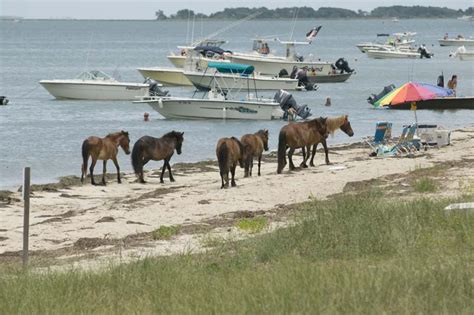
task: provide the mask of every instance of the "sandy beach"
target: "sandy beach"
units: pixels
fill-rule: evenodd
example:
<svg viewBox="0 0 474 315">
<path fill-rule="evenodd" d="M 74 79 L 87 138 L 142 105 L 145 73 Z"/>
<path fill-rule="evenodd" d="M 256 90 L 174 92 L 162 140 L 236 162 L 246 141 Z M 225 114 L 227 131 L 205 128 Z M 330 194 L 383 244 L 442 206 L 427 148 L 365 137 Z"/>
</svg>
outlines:
<svg viewBox="0 0 474 315">
<path fill-rule="evenodd" d="M 173 168 L 176 182 L 170 183 L 166 173 L 164 185 L 159 183 L 159 175 L 161 164 L 151 163 L 145 167 L 148 184 L 137 184 L 134 174 L 125 174 L 122 184 L 116 184 L 115 175 L 111 174 L 107 186 L 80 185 L 77 178 L 70 179 L 70 183 L 37 186 L 33 191 L 31 202 L 30 248 L 33 256 L 46 254 L 55 259 L 75 257 L 91 258 L 110 257 L 117 254 L 121 257 L 142 257 L 148 255 L 162 255 L 197 250 L 202 247 L 195 236 L 197 227 L 206 227 L 201 231 L 231 231 L 227 224 L 219 224 L 220 220 L 262 213 L 269 214 L 285 206 L 306 201 L 310 198 L 324 199 L 339 193 L 347 192 L 352 187 L 369 186 L 379 179 L 400 195 L 411 186 L 405 175 L 411 172 L 431 168 L 436 165 L 444 167 L 444 171 L 436 175 L 442 179 L 443 187 L 435 195 L 457 196 L 465 185 L 472 185 L 474 178 L 474 127 L 452 131 L 450 146 L 419 152 L 413 157 L 389 158 L 369 157 L 370 149 L 365 143 L 336 146 L 332 146 L 329 138 L 331 166 L 324 164 L 323 152 L 318 151 L 315 161 L 316 167 L 289 172 L 287 166 L 281 175 L 276 175 L 276 157 L 274 153 L 267 154 L 262 164 L 262 177 L 243 178 L 243 168 L 237 171 L 237 188 L 220 189 L 220 179 L 216 162 L 212 161 L 190 164 L 174 164 Z M 3 192 L 0 198 L 0 261 L 18 259 L 22 244 L 23 204 L 20 192 Z M 169 241 L 155 241 L 150 239 L 149 234 L 161 226 L 181 225 L 181 233 Z M 302 159 L 297 155 L 294 159 L 296 166 Z M 120 163 L 128 163 L 122 154 Z M 279 226 L 276 219 L 272 224 L 272 228 Z M 184 142 L 183 153 L 187 149 Z"/>
</svg>

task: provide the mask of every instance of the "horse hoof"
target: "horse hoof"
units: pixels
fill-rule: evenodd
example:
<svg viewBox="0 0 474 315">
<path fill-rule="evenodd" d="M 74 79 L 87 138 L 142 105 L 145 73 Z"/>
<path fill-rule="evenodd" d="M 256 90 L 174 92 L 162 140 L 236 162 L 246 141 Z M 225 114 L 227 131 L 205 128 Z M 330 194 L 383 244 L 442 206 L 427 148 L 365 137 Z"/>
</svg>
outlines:
<svg viewBox="0 0 474 315">
<path fill-rule="evenodd" d="M 303 168 L 307 168 L 309 167 L 305 164 L 301 164 L 300 167 Z"/>
<path fill-rule="evenodd" d="M 164 184 L 164 181 L 162 180 L 159 181 L 161 182 L 159 183 Z"/>
<path fill-rule="evenodd" d="M 118 184 L 119 184 L 123 183 L 122 182 L 120 179 L 118 182 L 117 180 Z"/>
<path fill-rule="evenodd" d="M 174 178 L 169 180 L 172 182 L 175 182 L 175 179 Z"/>
<path fill-rule="evenodd" d="M 232 188 L 233 187 L 236 187 L 237 186 L 235 182 L 231 183 Z"/>
</svg>

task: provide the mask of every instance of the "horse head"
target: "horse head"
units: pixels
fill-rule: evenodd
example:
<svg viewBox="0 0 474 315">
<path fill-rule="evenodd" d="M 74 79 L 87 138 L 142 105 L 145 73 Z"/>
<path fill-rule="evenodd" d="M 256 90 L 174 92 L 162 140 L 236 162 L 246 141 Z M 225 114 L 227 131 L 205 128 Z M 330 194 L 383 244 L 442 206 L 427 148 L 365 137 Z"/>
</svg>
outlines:
<svg viewBox="0 0 474 315">
<path fill-rule="evenodd" d="M 268 129 L 263 129 L 265 130 L 260 130 L 258 133 L 263 142 L 264 150 L 267 151 L 269 150 L 268 145 L 269 136 L 269 132 Z"/>
<path fill-rule="evenodd" d="M 350 121 L 348 119 L 348 115 L 345 115 L 344 118 L 344 122 L 340 127 L 341 130 L 349 136 L 351 137 L 355 134 L 354 133 L 351 127 Z"/>
<path fill-rule="evenodd" d="M 176 140 L 176 151 L 179 156 L 182 152 L 182 144 L 184 140 L 184 132 L 174 132 L 174 133 Z"/>
<path fill-rule="evenodd" d="M 129 146 L 130 144 L 129 133 L 125 131 L 122 130 L 120 133 L 119 144 L 127 155 L 130 154 Z"/>
</svg>

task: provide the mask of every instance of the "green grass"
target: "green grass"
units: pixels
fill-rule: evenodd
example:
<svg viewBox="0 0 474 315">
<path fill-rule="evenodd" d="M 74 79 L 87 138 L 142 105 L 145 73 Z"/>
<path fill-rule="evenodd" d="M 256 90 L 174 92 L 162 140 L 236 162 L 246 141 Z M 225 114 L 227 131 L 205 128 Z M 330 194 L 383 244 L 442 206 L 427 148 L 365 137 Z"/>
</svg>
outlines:
<svg viewBox="0 0 474 315">
<path fill-rule="evenodd" d="M 255 218 L 246 218 L 242 219 L 237 222 L 236 223 L 236 227 L 240 229 L 249 233 L 257 233 L 262 231 L 267 225 L 267 219 L 264 217 L 257 217 Z"/>
<path fill-rule="evenodd" d="M 429 192 L 435 192 L 438 188 L 436 181 L 430 178 L 426 177 L 421 177 L 421 178 L 415 181 L 414 186 L 415 191 L 418 192 L 422 193 Z"/>
<path fill-rule="evenodd" d="M 301 206 L 306 217 L 292 226 L 243 241 L 228 241 L 214 250 L 198 255 L 183 255 L 145 260 L 126 265 L 119 265 L 97 273 L 73 270 L 65 272 L 35 273 L 12 272 L 0 274 L 0 308 L 4 314 L 70 314 L 85 313 L 108 314 L 164 313 L 181 314 L 229 314 L 348 313 L 352 314 L 415 313 L 432 314 L 441 313 L 470 314 L 474 308 L 474 216 L 459 212 L 445 215 L 443 208 L 449 203 L 469 200 L 441 200 L 423 199 L 409 202 L 393 201 L 367 194 L 343 197 L 330 201 L 310 201 Z"/>
<path fill-rule="evenodd" d="M 171 239 L 174 235 L 177 235 L 180 231 L 182 226 L 178 225 L 174 225 L 172 226 L 161 226 L 157 229 L 152 232 L 152 238 L 155 240 L 167 240 Z"/>
</svg>

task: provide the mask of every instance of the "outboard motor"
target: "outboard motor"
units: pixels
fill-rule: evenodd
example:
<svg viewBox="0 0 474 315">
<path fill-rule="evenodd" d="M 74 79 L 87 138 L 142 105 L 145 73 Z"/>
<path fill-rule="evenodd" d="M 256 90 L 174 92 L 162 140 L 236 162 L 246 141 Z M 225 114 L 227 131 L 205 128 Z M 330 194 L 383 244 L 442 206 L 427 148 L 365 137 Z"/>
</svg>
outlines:
<svg viewBox="0 0 474 315">
<path fill-rule="evenodd" d="M 395 85 L 391 84 L 392 85 L 385 86 L 382 91 L 378 94 L 373 94 L 367 98 L 368 103 L 372 104 L 372 105 L 384 96 L 391 92 L 392 91 L 396 88 Z"/>
<path fill-rule="evenodd" d="M 162 90 L 159 85 L 158 82 L 148 77 L 147 77 L 144 82 L 144 84 L 149 84 L 149 96 L 167 96 L 169 92 L 168 90 Z"/>
<path fill-rule="evenodd" d="M 292 95 L 288 92 L 283 90 L 279 90 L 274 97 L 275 102 L 279 103 L 284 113 L 283 119 L 286 120 L 288 119 L 288 112 L 291 107 L 295 111 L 297 115 L 303 119 L 305 119 L 311 116 L 310 108 L 306 105 L 299 106 L 296 102 Z"/>
<path fill-rule="evenodd" d="M 289 74 L 288 73 L 286 69 L 281 69 L 278 75 L 278 77 L 288 77 Z"/>
<path fill-rule="evenodd" d="M 7 105 L 9 101 L 6 96 L 0 96 L 0 105 Z"/>
<path fill-rule="evenodd" d="M 428 52 L 425 46 L 421 45 L 418 49 L 417 51 L 420 53 L 420 58 L 424 58 L 423 57 L 427 58 L 431 58 L 433 55 L 433 54 Z"/>
<path fill-rule="evenodd" d="M 335 63 L 336 68 L 339 69 L 341 74 L 345 72 L 350 73 L 351 73 L 355 70 L 350 68 L 348 62 L 343 58 L 339 58 Z"/>
</svg>

